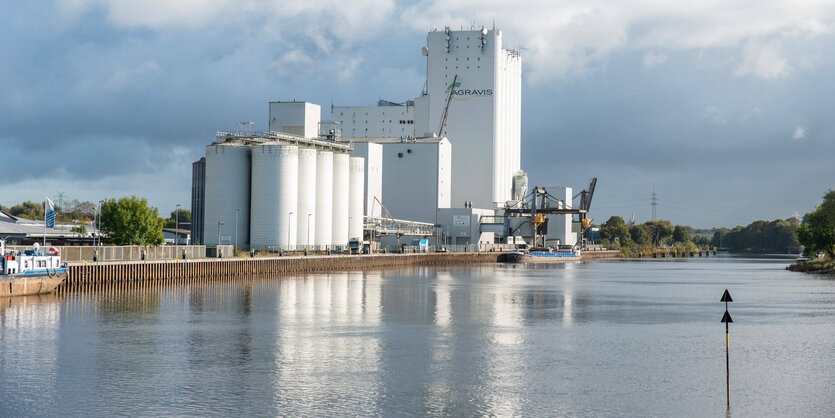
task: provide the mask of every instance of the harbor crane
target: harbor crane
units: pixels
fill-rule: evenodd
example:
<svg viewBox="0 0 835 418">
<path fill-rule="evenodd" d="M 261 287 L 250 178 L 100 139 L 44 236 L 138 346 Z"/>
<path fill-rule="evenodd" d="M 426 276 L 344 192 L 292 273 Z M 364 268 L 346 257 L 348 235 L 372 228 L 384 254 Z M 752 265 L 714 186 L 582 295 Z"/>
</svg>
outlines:
<svg viewBox="0 0 835 418">
<path fill-rule="evenodd" d="M 577 215 L 581 227 L 580 238 L 577 244 L 585 248 L 585 236 L 591 221 L 587 216 L 589 212 L 597 181 L 595 176 L 590 182 L 587 188 L 574 195 L 573 199 L 580 198 L 579 207 L 573 208 L 572 203 L 558 199 L 548 193 L 546 188 L 542 186 L 534 186 L 533 190 L 522 200 L 516 204 L 505 209 L 504 214 L 504 223 L 509 236 L 528 222 L 531 226 L 531 247 L 544 247 L 544 235 L 541 231 L 542 225 L 546 223 L 546 215 L 551 214 Z M 513 230 L 510 223 L 510 218 L 528 218 L 529 220 L 522 223 Z"/>
</svg>

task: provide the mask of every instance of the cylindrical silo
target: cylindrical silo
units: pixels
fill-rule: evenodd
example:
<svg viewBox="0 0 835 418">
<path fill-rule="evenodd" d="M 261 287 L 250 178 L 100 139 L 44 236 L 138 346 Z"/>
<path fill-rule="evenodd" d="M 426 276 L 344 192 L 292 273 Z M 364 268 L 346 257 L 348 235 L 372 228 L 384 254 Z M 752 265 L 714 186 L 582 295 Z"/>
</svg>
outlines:
<svg viewBox="0 0 835 418">
<path fill-rule="evenodd" d="M 333 157 L 333 169 L 332 236 L 332 244 L 336 246 L 347 246 L 349 238 L 348 236 L 349 210 L 349 189 L 350 185 L 349 162 L 349 154 L 343 153 L 335 153 Z"/>
<path fill-rule="evenodd" d="M 298 202 L 298 147 L 289 145 L 257 145 L 252 148 L 251 224 L 250 235 L 251 246 L 260 249 L 267 247 L 288 250 L 295 249 Z"/>
<path fill-rule="evenodd" d="M 364 178 L 364 158 L 360 157 L 350 156 L 349 179 L 349 226 L 348 231 L 349 239 L 355 238 L 361 241 L 363 238 Z"/>
<path fill-rule="evenodd" d="M 315 220 L 314 224 L 315 230 L 314 239 L 314 243 L 320 250 L 333 244 L 332 235 L 333 173 L 333 152 L 321 150 L 317 152 L 316 173 L 315 212 Z"/>
<path fill-rule="evenodd" d="M 250 186 L 251 172 L 250 147 L 244 144 L 225 144 L 209 145 L 206 149 L 204 227 L 202 244 L 212 246 L 217 245 L 219 236 L 222 244 L 237 244 L 244 246 L 249 244 L 250 204 Z"/>
<path fill-rule="evenodd" d="M 314 245 L 315 228 L 316 182 L 316 166 L 317 152 L 315 148 L 300 148 L 298 160 L 298 201 L 297 212 L 298 216 L 296 241 L 299 246 L 308 247 Z"/>
</svg>

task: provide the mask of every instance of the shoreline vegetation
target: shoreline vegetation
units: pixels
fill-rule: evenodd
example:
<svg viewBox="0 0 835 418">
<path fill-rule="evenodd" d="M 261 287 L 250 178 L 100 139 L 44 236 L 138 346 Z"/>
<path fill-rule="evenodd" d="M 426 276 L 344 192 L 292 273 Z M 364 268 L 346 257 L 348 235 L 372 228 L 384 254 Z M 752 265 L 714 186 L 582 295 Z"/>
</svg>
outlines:
<svg viewBox="0 0 835 418">
<path fill-rule="evenodd" d="M 668 220 L 654 220 L 639 224 L 627 224 L 621 216 L 613 216 L 599 227 L 600 244 L 607 248 L 620 251 L 622 257 L 642 257 L 651 256 L 656 253 L 686 256 L 700 252 L 720 249 L 735 253 L 768 254 L 796 254 L 800 248 L 796 232 L 800 225 L 798 219 L 792 218 L 783 220 L 779 219 L 771 221 L 759 220 L 745 226 L 738 226 L 732 229 L 720 228 L 698 230 L 685 225 L 674 225 Z"/>
<path fill-rule="evenodd" d="M 817 206 L 814 211 L 808 213 L 804 216 L 802 224 L 796 232 L 799 242 L 804 247 L 804 253 L 811 260 L 798 262 L 787 267 L 788 270 L 810 273 L 827 274 L 835 274 L 835 190 L 829 190 L 824 194 L 822 203 Z"/>
<path fill-rule="evenodd" d="M 821 274 L 835 275 L 835 259 L 825 257 L 809 260 L 800 261 L 786 267 L 787 270 L 798 272 Z"/>
</svg>

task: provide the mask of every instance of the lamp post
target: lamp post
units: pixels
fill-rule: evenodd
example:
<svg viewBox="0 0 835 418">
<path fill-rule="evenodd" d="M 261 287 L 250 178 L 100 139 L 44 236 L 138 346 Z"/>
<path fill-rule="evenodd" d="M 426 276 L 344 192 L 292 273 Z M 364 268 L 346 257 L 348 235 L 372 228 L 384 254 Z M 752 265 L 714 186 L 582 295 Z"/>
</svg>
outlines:
<svg viewBox="0 0 835 418">
<path fill-rule="evenodd" d="M 239 208 L 234 212 L 236 213 L 235 224 L 235 247 L 237 250 L 238 242 L 238 217 L 240 209 Z"/>
<path fill-rule="evenodd" d="M 94 248 L 96 246 L 96 242 L 98 238 L 98 227 L 97 229 L 100 209 L 100 205 L 96 205 L 95 211 L 94 214 L 94 221 L 92 225 L 92 227 L 96 228 L 95 235 L 93 235 L 94 240 L 93 241 Z"/>
<path fill-rule="evenodd" d="M 175 247 L 175 255 L 176 253 L 176 248 L 178 244 L 179 227 L 178 226 L 179 222 L 178 221 L 179 209 L 181 205 L 178 202 L 175 207 L 175 237 L 174 241 Z"/>
<path fill-rule="evenodd" d="M 308 213 L 307 218 L 307 246 L 309 249 L 310 245 L 310 218 L 312 214 L 310 213 Z"/>
<path fill-rule="evenodd" d="M 287 242 L 288 252 L 290 249 L 290 237 L 291 215 L 295 212 L 291 211 L 288 214 L 288 223 Z"/>
<path fill-rule="evenodd" d="M 100 199 L 99 204 L 99 214 L 98 219 L 97 230 L 98 246 L 101 246 L 101 232 L 100 228 L 103 209 L 103 205 L 104 201 Z"/>
<path fill-rule="evenodd" d="M 218 221 L 217 226 L 218 224 L 218 236 L 217 245 L 220 246 L 221 244 L 221 227 L 223 224 L 223 222 L 222 221 Z"/>
</svg>

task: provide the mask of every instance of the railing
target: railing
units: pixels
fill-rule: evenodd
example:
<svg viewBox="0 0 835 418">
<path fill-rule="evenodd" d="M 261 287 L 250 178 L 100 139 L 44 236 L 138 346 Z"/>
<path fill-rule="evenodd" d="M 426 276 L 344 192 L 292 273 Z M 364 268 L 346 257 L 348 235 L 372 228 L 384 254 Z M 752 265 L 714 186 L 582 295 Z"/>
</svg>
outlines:
<svg viewBox="0 0 835 418">
<path fill-rule="evenodd" d="M 437 231 L 435 225 L 431 223 L 417 222 L 394 219 L 390 218 L 374 217 L 365 216 L 364 219 L 364 229 L 373 231 L 377 235 L 392 235 L 413 236 L 435 236 Z"/>
<path fill-rule="evenodd" d="M 145 260 L 153 260 L 180 259 L 184 250 L 188 259 L 206 257 L 206 246 L 198 245 L 166 245 L 164 246 L 55 246 L 60 252 L 61 260 L 66 262 L 89 261 L 111 261 L 141 261 L 144 252 Z M 32 250 L 32 246 L 7 246 L 7 248 L 21 251 Z"/>
<path fill-rule="evenodd" d="M 349 151 L 353 150 L 353 144 L 345 142 L 337 142 L 320 139 L 315 139 L 273 131 L 267 132 L 248 132 L 244 133 L 216 131 L 216 144 L 235 139 L 255 143 L 262 143 L 266 144 L 272 142 L 281 141 L 333 149 L 341 151 Z"/>
</svg>

